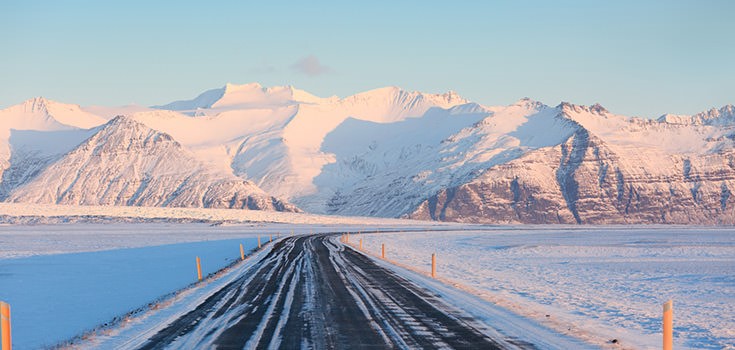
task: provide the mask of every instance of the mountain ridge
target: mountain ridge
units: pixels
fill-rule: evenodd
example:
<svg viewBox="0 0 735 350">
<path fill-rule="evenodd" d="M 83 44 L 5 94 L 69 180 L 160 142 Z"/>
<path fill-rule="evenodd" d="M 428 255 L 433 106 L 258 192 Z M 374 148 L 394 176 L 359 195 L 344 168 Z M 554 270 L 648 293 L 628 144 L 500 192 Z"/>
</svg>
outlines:
<svg viewBox="0 0 735 350">
<path fill-rule="evenodd" d="M 453 92 L 431 94 L 392 87 L 379 88 L 342 98 L 322 98 L 290 86 L 266 87 L 253 83 L 208 90 L 191 100 L 181 100 L 147 109 L 132 106 L 128 117 L 112 119 L 120 130 L 135 130 L 139 124 L 160 134 L 157 138 L 172 145 L 137 143 L 138 154 L 103 164 L 125 180 L 129 187 L 143 190 L 139 195 L 115 185 L 115 179 L 86 168 L 79 147 L 65 151 L 92 129 L 63 124 L 50 117 L 44 125 L 42 109 L 56 102 L 28 100 L 26 107 L 0 111 L 10 126 L 27 115 L 40 121 L 28 123 L 30 130 L 0 144 L 7 147 L 5 169 L 12 169 L 0 185 L 10 201 L 81 202 L 126 205 L 248 207 L 271 210 L 302 210 L 323 214 L 401 217 L 471 222 L 594 223 L 735 223 L 731 192 L 735 175 L 735 107 L 728 105 L 689 116 L 665 115 L 656 120 L 618 115 L 597 104 L 586 106 L 563 102 L 553 107 L 525 97 L 507 106 L 485 106 L 466 99 Z M 153 192 L 141 187 L 144 178 L 128 170 L 157 162 L 168 164 L 177 173 L 194 176 L 186 196 L 168 202 L 159 198 L 177 196 L 182 180 L 153 166 L 149 176 L 162 178 Z M 49 182 L 73 173 L 111 188 L 118 201 L 89 185 L 83 189 Z M 44 132 L 72 131 L 55 153 L 32 129 Z M 77 106 L 61 119 L 78 114 L 84 124 L 108 120 Z M 73 197 L 49 193 L 42 188 L 72 188 Z M 98 142 L 113 151 L 113 144 L 125 141 L 113 137 Z M 137 157 L 151 150 L 150 159 Z M 174 167 L 175 159 L 186 166 Z M 115 109 L 97 108 L 108 113 Z"/>
<path fill-rule="evenodd" d="M 127 117 L 119 116 L 99 127 L 93 135 L 48 167 L 32 180 L 14 191 L 7 200 L 11 202 L 26 202 L 50 204 L 156 206 L 256 209 L 262 210 L 298 211 L 294 206 L 269 196 L 250 182 L 208 170 L 204 167 L 176 141 L 169 135 L 149 128 Z"/>
</svg>

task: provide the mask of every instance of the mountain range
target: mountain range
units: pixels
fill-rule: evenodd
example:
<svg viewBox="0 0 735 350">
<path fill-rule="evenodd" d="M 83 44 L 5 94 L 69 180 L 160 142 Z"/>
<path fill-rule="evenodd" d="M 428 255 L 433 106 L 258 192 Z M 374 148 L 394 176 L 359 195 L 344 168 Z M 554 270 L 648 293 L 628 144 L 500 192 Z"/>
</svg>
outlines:
<svg viewBox="0 0 735 350">
<path fill-rule="evenodd" d="M 655 120 L 617 115 L 599 105 L 585 106 L 563 103 L 552 107 L 526 98 L 507 106 L 486 106 L 466 100 L 455 93 L 430 94 L 389 87 L 369 91 L 344 98 L 322 98 L 295 88 L 228 84 L 190 99 L 158 106 L 84 107 L 35 98 L 0 111 L 0 200 L 11 202 L 73 204 L 238 208 L 483 223 L 557 223 L 602 224 L 636 223 L 735 224 L 735 126 L 735 107 L 730 105 L 693 115 L 665 115 Z"/>
</svg>

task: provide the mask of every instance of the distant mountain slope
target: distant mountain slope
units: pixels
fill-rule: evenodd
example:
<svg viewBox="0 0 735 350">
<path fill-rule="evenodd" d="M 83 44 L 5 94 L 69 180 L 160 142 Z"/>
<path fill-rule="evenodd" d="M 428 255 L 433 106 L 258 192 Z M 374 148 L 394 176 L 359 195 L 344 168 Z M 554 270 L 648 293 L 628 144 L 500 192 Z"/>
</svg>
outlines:
<svg viewBox="0 0 735 350">
<path fill-rule="evenodd" d="M 86 112 L 76 105 L 66 104 L 51 101 L 41 97 L 37 97 L 0 111 L 0 175 L 11 166 L 10 161 L 12 150 L 19 147 L 13 147 L 10 143 L 11 134 L 15 131 L 64 131 L 85 129 L 97 126 L 107 121 L 96 115 Z M 43 147 L 45 152 L 32 152 L 31 156 L 44 158 L 62 151 L 53 147 Z M 50 138 L 46 143 L 53 144 L 54 139 Z"/>
<path fill-rule="evenodd" d="M 731 192 L 735 185 L 735 155 L 732 125 L 713 127 L 696 122 L 688 124 L 648 121 L 615 116 L 597 106 L 587 107 L 564 104 L 559 107 L 565 117 L 578 124 L 573 135 L 558 145 L 539 149 L 512 161 L 489 168 L 480 176 L 469 182 L 441 190 L 424 201 L 411 213 L 405 216 L 412 218 L 468 222 L 579 223 L 616 223 L 735 224 L 735 204 Z"/>
<path fill-rule="evenodd" d="M 447 108 L 466 103 L 465 99 L 452 92 L 441 94 L 430 94 L 406 91 L 396 87 L 380 88 L 341 99 L 336 97 L 320 98 L 292 87 L 263 87 L 258 84 L 233 85 L 228 83 L 224 88 L 208 91 L 190 101 L 179 101 L 156 108 L 170 108 L 178 110 L 132 114 L 133 118 L 155 129 L 169 133 L 214 166 L 229 168 L 235 175 L 251 180 L 269 193 L 302 205 L 310 206 L 310 197 L 320 192 L 313 180 L 321 173 L 322 167 L 333 162 L 333 155 L 320 149 L 325 137 L 342 123 L 349 118 L 379 123 L 390 123 L 421 116 L 433 107 Z"/>
<path fill-rule="evenodd" d="M 126 117 L 117 117 L 101 127 L 93 136 L 49 166 L 35 178 L 12 193 L 8 199 L 11 202 L 88 205 L 121 205 L 223 208 L 294 211 L 296 207 L 268 195 L 252 183 L 233 176 L 209 170 L 169 135 L 151 129 Z"/>
<path fill-rule="evenodd" d="M 290 86 L 264 87 L 256 83 L 211 89 L 192 99 L 146 108 L 134 105 L 123 107 L 84 107 L 62 104 L 38 98 L 0 112 L 0 199 L 28 202 L 240 208 L 296 210 L 289 202 L 311 213 L 400 217 L 469 222 L 583 223 L 735 223 L 732 191 L 735 185 L 735 107 L 730 105 L 689 116 L 667 114 L 655 120 L 615 115 L 599 105 L 581 106 L 563 102 L 554 108 L 526 98 L 507 106 L 485 106 L 468 101 L 454 93 L 430 94 L 387 87 L 347 96 L 322 98 Z M 117 111 L 130 114 L 101 126 Z"/>
</svg>

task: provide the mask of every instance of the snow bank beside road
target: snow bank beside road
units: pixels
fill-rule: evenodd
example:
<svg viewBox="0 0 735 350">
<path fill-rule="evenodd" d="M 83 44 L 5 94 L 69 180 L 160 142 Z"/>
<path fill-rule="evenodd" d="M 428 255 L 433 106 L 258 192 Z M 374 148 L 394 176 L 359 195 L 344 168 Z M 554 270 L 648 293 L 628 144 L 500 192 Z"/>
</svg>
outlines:
<svg viewBox="0 0 735 350">
<path fill-rule="evenodd" d="M 13 312 L 13 342 L 16 349 L 33 349 L 50 345 L 69 338 L 150 302 L 162 296 L 182 288 L 196 281 L 195 255 L 201 257 L 203 274 L 209 274 L 239 259 L 239 243 L 248 251 L 257 247 L 257 237 L 251 234 L 235 239 L 195 242 L 137 248 L 67 254 L 41 255 L 22 258 L 0 260 L 0 299 L 11 304 Z"/>
<path fill-rule="evenodd" d="M 578 228 L 546 229 L 525 226 L 498 228 L 485 231 L 404 233 L 387 233 L 362 235 L 365 251 L 380 255 L 380 243 L 386 243 L 387 258 L 399 264 L 430 272 L 430 253 L 437 252 L 439 277 L 448 283 L 454 283 L 500 305 L 562 331 L 602 344 L 616 338 L 624 346 L 647 349 L 661 348 L 661 303 L 673 298 L 675 314 L 674 335 L 678 348 L 712 349 L 731 348 L 735 342 L 735 301 L 735 230 L 728 228 L 637 227 L 615 228 L 584 227 Z M 350 241 L 355 243 L 361 236 L 353 236 Z"/>
</svg>

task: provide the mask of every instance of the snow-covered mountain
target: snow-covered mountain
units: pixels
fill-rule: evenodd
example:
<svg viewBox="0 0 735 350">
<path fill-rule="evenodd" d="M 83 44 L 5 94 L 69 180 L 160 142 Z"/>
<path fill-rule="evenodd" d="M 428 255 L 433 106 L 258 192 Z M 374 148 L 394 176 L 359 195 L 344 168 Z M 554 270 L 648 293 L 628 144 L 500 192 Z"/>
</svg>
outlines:
<svg viewBox="0 0 735 350">
<path fill-rule="evenodd" d="M 697 116 L 680 118 L 673 124 L 664 118 L 657 121 L 629 118 L 612 114 L 599 106 L 588 107 L 562 104 L 558 108 L 559 117 L 573 123 L 573 134 L 557 145 L 536 149 L 508 162 L 487 169 L 479 176 L 471 181 L 441 190 L 424 201 L 408 216 L 414 218 L 431 218 L 454 221 L 485 222 L 490 216 L 497 222 L 553 223 L 672 223 L 735 224 L 735 212 L 731 189 L 735 188 L 735 125 L 731 123 L 702 124 Z"/>
<path fill-rule="evenodd" d="M 0 198 L 5 198 L 11 190 L 34 176 L 52 161 L 75 146 L 83 139 L 90 135 L 87 129 L 103 124 L 106 120 L 94 114 L 84 111 L 77 105 L 59 103 L 38 97 L 0 111 L 0 175 L 2 179 L 0 183 Z"/>
<path fill-rule="evenodd" d="M 0 111 L 0 131 L 8 130 L 0 145 L 6 147 L 0 192 L 6 200 L 57 203 L 177 206 L 248 207 L 260 209 L 295 210 L 291 203 L 308 212 L 478 222 L 586 223 L 735 223 L 732 193 L 735 176 L 735 107 L 727 106 L 691 116 L 665 115 L 655 121 L 612 114 L 599 105 L 581 106 L 565 103 L 552 107 L 526 98 L 507 106 L 486 107 L 463 99 L 455 93 L 429 94 L 390 87 L 368 91 L 344 98 L 321 98 L 295 88 L 228 84 L 222 88 L 207 91 L 196 97 L 150 108 L 131 106 L 116 108 L 65 105 L 43 100 L 44 107 L 34 107 L 34 100 Z M 117 112 L 128 115 L 104 124 Z"/>
<path fill-rule="evenodd" d="M 49 203 L 83 205 L 124 205 L 253 209 L 264 210 L 295 211 L 295 207 L 268 195 L 252 183 L 229 174 L 209 169 L 168 135 L 151 129 L 127 117 L 120 116 L 101 126 L 96 133 L 52 164 L 31 180 L 11 194 L 7 201 L 16 202 Z"/>
</svg>

